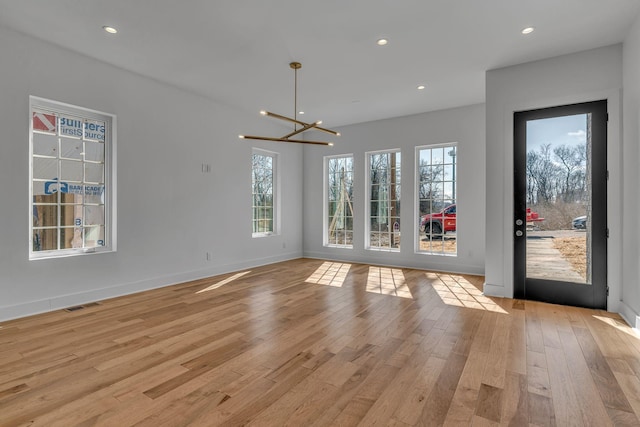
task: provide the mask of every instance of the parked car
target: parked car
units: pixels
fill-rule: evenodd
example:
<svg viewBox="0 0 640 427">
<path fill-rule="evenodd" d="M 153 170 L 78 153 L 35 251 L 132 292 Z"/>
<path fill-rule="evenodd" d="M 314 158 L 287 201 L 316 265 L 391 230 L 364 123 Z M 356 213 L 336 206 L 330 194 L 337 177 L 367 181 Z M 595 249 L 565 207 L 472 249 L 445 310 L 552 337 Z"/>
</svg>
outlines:
<svg viewBox="0 0 640 427">
<path fill-rule="evenodd" d="M 421 219 L 421 228 L 427 235 L 434 234 L 443 234 L 447 232 L 456 231 L 456 205 L 452 204 L 444 208 L 442 211 L 425 215 Z"/>
<path fill-rule="evenodd" d="M 423 215 L 421 218 L 421 229 L 428 235 L 434 234 L 437 235 L 441 235 L 450 232 L 455 232 L 457 227 L 457 223 L 456 204 L 449 205 L 439 212 Z M 544 218 L 540 217 L 538 213 L 528 208 L 526 210 L 526 220 L 527 226 L 533 226 L 537 223 L 544 221 Z"/>
<path fill-rule="evenodd" d="M 541 218 L 538 213 L 534 211 L 533 212 L 531 208 L 526 208 L 526 221 L 528 225 L 532 225 L 536 222 L 540 222 L 544 221 L 544 218 Z"/>
<path fill-rule="evenodd" d="M 581 217 L 574 218 L 572 221 L 572 227 L 575 229 L 581 230 L 586 229 L 587 223 L 587 216 L 579 216 Z"/>
<path fill-rule="evenodd" d="M 534 211 L 530 208 L 526 208 L 526 226 L 528 231 L 540 230 L 539 224 L 546 219 L 541 217 L 538 213 Z"/>
</svg>

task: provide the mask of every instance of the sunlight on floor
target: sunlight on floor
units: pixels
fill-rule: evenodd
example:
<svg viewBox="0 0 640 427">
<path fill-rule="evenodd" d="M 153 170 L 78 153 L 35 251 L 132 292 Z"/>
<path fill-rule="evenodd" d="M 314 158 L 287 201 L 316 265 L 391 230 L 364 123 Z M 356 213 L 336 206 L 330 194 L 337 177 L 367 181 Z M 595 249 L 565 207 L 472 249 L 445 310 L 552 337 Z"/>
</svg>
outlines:
<svg viewBox="0 0 640 427">
<path fill-rule="evenodd" d="M 335 262 L 325 262 L 305 281 L 308 283 L 318 284 L 336 287 L 340 287 L 343 285 L 352 264 L 350 264 Z"/>
<path fill-rule="evenodd" d="M 246 271 L 244 272 L 238 273 L 230 277 L 212 285 L 206 288 L 196 292 L 196 294 L 197 294 L 213 290 L 218 288 L 250 273 L 252 272 L 250 271 Z"/>
<path fill-rule="evenodd" d="M 505 310 L 489 298 L 483 295 L 481 291 L 463 277 L 458 275 L 434 273 L 426 273 L 427 278 L 433 281 L 433 287 L 445 304 L 450 305 L 483 310 L 507 314 Z"/>
<path fill-rule="evenodd" d="M 639 340 L 640 338 L 627 323 L 623 320 L 609 317 L 594 315 L 594 318 L 603 322 L 608 325 L 613 327 L 624 333 L 629 335 Z"/>
<path fill-rule="evenodd" d="M 405 298 L 413 298 L 413 297 L 408 287 L 403 273 L 401 269 L 396 269 L 377 267 L 369 267 L 369 273 L 366 288 L 367 292 L 377 293 L 384 295 L 390 295 Z"/>
</svg>

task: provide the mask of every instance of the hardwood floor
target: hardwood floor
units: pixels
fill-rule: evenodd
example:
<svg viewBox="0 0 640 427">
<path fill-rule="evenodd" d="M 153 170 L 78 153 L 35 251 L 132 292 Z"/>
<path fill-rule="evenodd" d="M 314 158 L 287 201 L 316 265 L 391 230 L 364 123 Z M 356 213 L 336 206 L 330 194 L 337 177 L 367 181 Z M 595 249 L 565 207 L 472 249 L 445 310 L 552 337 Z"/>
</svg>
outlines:
<svg viewBox="0 0 640 427">
<path fill-rule="evenodd" d="M 72 312 L 61 311 L 0 323 L 0 426 L 233 426 L 462 425 L 495 426 L 640 425 L 640 338 L 616 315 L 600 311 L 481 296 L 482 277 L 301 259 L 113 299 Z"/>
</svg>

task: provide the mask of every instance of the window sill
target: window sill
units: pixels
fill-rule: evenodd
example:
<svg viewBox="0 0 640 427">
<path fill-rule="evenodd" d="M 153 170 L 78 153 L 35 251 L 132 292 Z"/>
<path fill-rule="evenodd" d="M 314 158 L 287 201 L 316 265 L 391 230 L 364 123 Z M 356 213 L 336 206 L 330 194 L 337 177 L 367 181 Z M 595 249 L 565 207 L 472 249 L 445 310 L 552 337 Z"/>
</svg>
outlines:
<svg viewBox="0 0 640 427">
<path fill-rule="evenodd" d="M 371 247 L 367 247 L 366 250 L 374 251 L 379 252 L 389 252 L 400 253 L 400 248 L 383 248 Z"/>
<path fill-rule="evenodd" d="M 79 249 L 60 251 L 46 251 L 32 252 L 29 257 L 29 260 L 38 260 L 47 259 L 64 258 L 88 255 L 108 253 L 114 252 L 116 251 L 109 248 L 100 247 L 102 248 L 91 248 Z"/>
<path fill-rule="evenodd" d="M 258 238 L 269 237 L 278 236 L 278 234 L 277 233 L 269 232 L 263 232 L 259 233 L 254 233 L 252 234 L 252 238 Z"/>
<path fill-rule="evenodd" d="M 421 255 L 426 255 L 444 257 L 457 257 L 457 253 L 434 252 L 423 251 L 415 251 L 416 254 Z"/>
</svg>

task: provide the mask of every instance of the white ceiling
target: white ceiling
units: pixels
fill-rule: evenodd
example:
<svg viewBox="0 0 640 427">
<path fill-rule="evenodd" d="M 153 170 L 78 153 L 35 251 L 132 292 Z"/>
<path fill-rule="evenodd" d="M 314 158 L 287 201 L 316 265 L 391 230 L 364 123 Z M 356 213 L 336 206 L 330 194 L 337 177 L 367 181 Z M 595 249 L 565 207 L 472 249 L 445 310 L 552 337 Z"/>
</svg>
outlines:
<svg viewBox="0 0 640 427">
<path fill-rule="evenodd" d="M 326 127 L 331 127 L 484 102 L 486 70 L 622 42 L 640 7 L 640 0 L 288 0 L 0 0 L 0 24 L 115 65 L 256 114 L 261 109 L 287 115 L 293 115 L 293 72 L 288 65 L 293 60 L 303 63 L 299 73 L 298 104 L 309 121 L 323 119 Z M 116 36 L 102 31 L 102 25 L 112 25 L 120 31 Z M 526 37 L 519 32 L 528 25 L 537 30 Z M 374 43 L 383 35 L 390 43 L 382 48 Z M 420 83 L 428 86 L 422 92 L 415 89 Z"/>
</svg>

